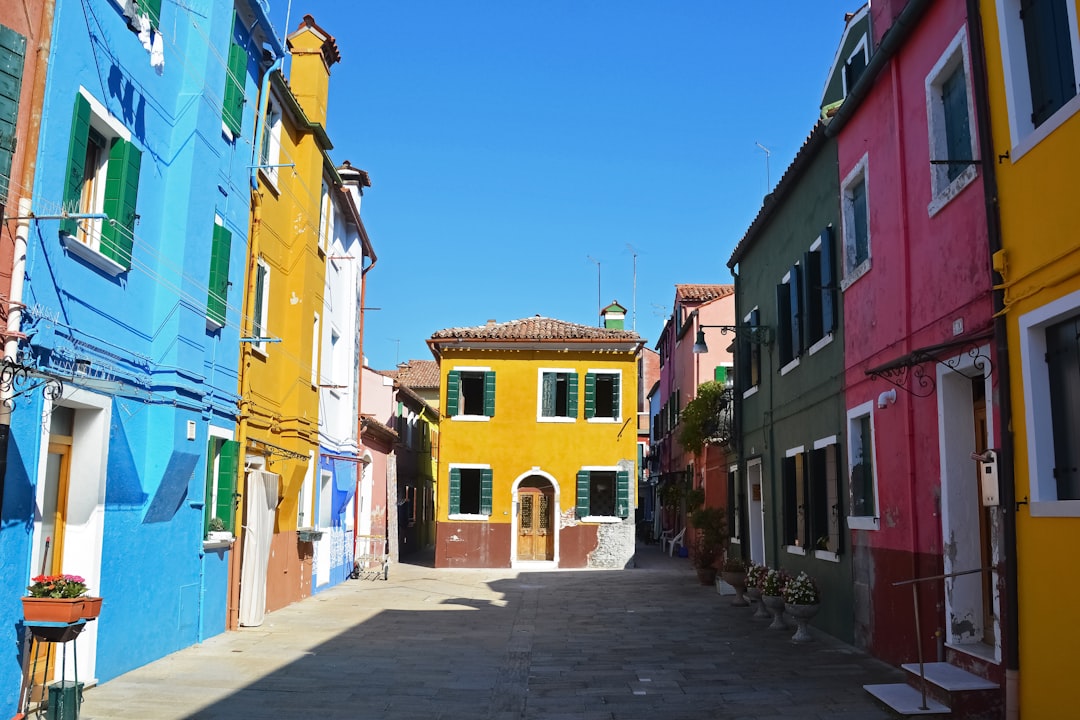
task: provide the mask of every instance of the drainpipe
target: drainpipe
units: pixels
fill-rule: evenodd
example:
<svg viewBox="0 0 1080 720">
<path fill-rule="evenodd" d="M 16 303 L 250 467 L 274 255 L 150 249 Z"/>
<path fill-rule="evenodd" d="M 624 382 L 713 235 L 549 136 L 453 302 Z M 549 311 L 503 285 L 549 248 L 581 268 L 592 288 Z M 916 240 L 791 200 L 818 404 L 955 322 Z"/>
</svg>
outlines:
<svg viewBox="0 0 1080 720">
<path fill-rule="evenodd" d="M 367 283 L 365 275 L 377 264 L 377 258 L 372 257 L 370 265 L 361 268 L 361 286 L 358 311 L 359 357 L 360 367 L 357 388 L 357 447 L 359 452 L 363 445 L 362 436 L 363 425 L 362 402 L 362 394 L 364 359 L 363 349 L 365 308 Z M 357 555 L 360 513 L 359 502 L 364 464 L 358 462 L 356 482 L 354 493 L 354 545 L 354 559 Z M 362 251 L 361 263 L 364 256 Z"/>
<path fill-rule="evenodd" d="M 1011 397 L 1011 375 L 1008 347 L 1007 322 L 1004 312 L 1004 289 L 993 293 L 995 359 L 998 376 L 998 400 L 1001 416 L 999 462 L 999 471 L 1002 529 L 1002 546 L 1001 553 L 1005 576 L 1003 593 L 1005 601 L 1003 631 L 1003 640 L 1005 659 L 1005 708 L 1007 720 L 1019 719 L 1019 647 L 1016 499 Z M 979 0 L 967 0 L 967 19 L 973 76 L 972 80 L 977 121 L 989 248 L 991 259 L 1003 250 L 996 180 L 996 175 L 984 38 Z"/>
</svg>

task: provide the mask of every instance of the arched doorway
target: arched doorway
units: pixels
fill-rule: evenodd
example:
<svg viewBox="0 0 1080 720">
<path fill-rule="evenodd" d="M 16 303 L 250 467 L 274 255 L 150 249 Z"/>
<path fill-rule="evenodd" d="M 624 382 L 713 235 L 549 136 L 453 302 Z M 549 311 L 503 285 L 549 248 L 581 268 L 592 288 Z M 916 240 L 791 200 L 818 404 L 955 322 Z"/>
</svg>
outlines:
<svg viewBox="0 0 1080 720">
<path fill-rule="evenodd" d="M 555 559 L 555 510 L 556 506 L 554 487 L 551 482 L 544 477 L 533 475 L 522 480 L 518 487 L 517 544 L 516 561 L 550 561 Z"/>
</svg>

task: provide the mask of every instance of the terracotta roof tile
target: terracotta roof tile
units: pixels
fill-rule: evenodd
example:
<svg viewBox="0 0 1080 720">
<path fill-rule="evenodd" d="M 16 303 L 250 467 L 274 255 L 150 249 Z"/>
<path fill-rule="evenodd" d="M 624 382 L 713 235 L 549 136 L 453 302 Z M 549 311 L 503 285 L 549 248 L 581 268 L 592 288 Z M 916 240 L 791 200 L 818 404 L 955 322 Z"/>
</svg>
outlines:
<svg viewBox="0 0 1080 720">
<path fill-rule="evenodd" d="M 636 332 L 625 330 L 615 330 L 583 325 L 538 316 L 499 323 L 491 321 L 480 327 L 462 327 L 440 330 L 432 334 L 431 340 L 456 339 L 513 340 L 590 340 L 637 341 L 641 339 Z"/>
<path fill-rule="evenodd" d="M 734 294 L 734 285 L 728 284 L 676 284 L 676 296 L 677 300 L 685 302 L 700 302 L 712 300 L 729 296 Z"/>
<path fill-rule="evenodd" d="M 405 387 L 415 389 L 438 389 L 440 385 L 439 365 L 436 361 L 416 360 L 410 360 L 398 366 L 397 370 L 389 373 L 392 377 L 400 382 Z"/>
</svg>

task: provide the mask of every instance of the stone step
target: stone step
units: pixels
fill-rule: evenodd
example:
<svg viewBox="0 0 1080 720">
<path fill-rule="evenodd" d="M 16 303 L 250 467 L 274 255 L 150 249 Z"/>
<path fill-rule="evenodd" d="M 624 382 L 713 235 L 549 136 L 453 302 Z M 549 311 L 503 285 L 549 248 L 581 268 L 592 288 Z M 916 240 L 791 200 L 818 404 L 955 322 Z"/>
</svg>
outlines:
<svg viewBox="0 0 1080 720">
<path fill-rule="evenodd" d="M 1000 685 L 948 663 L 944 662 L 924 663 L 924 675 L 927 681 L 951 693 L 969 691 L 998 690 Z M 901 665 L 902 669 L 911 674 L 918 683 L 919 671 L 919 663 L 908 663 Z"/>
<path fill-rule="evenodd" d="M 909 684 L 903 683 L 888 684 L 864 685 L 864 689 L 882 703 L 897 713 L 904 716 L 945 716 L 950 714 L 950 708 L 927 695 L 925 708 L 921 693 Z"/>
</svg>

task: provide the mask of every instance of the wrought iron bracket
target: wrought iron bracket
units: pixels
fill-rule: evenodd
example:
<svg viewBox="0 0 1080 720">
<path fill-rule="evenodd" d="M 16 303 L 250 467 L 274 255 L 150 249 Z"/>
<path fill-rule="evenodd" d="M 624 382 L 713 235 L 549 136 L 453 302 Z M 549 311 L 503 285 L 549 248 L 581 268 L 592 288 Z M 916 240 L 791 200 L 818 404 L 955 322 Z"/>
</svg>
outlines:
<svg viewBox="0 0 1080 720">
<path fill-rule="evenodd" d="M 933 362 L 951 371 L 968 377 L 961 365 L 966 358 L 972 360 L 967 367 L 974 368 L 979 375 L 988 376 L 992 374 L 993 366 L 990 357 L 984 353 L 980 341 L 982 336 L 966 340 L 961 346 L 956 343 L 945 343 L 913 351 L 899 360 L 865 371 L 869 377 L 882 379 L 913 396 L 922 398 L 931 396 L 936 391 L 936 380 L 924 367 L 926 363 Z M 961 347 L 961 353 L 953 353 L 957 347 Z"/>
<path fill-rule="evenodd" d="M 3 395 L 3 403 L 10 409 L 14 409 L 16 398 L 29 394 L 41 387 L 44 398 L 56 401 L 63 393 L 63 383 L 57 378 L 43 374 L 38 370 L 5 357 L 0 363 L 0 391 Z"/>
</svg>

